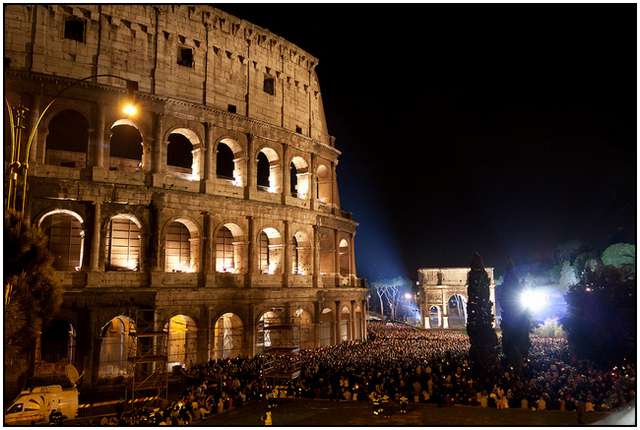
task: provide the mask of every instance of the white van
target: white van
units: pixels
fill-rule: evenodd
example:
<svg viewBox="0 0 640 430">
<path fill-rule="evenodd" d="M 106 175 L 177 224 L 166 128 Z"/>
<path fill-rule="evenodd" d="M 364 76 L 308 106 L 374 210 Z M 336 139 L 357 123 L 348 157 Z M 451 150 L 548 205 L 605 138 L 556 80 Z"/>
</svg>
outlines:
<svg viewBox="0 0 640 430">
<path fill-rule="evenodd" d="M 44 386 L 36 387 L 31 390 L 22 391 L 18 397 L 8 409 L 5 415 L 4 423 L 8 425 L 25 424 L 31 424 L 43 422 L 48 423 L 50 414 L 54 410 L 61 412 L 68 419 L 72 419 L 76 418 L 78 410 L 78 391 L 75 387 L 70 389 L 64 389 L 59 385 Z"/>
<path fill-rule="evenodd" d="M 37 386 L 29 390 L 23 390 L 7 410 L 5 415 L 4 424 L 11 425 L 24 424 L 28 425 L 43 422 L 48 423 L 51 412 L 55 410 L 62 413 L 68 419 L 76 419 L 78 411 L 78 400 L 79 394 L 75 385 L 80 377 L 75 367 L 71 364 L 59 363 L 53 364 L 43 363 L 36 368 L 35 375 L 41 377 L 64 374 L 73 387 L 65 388 L 60 385 L 53 384 Z"/>
</svg>

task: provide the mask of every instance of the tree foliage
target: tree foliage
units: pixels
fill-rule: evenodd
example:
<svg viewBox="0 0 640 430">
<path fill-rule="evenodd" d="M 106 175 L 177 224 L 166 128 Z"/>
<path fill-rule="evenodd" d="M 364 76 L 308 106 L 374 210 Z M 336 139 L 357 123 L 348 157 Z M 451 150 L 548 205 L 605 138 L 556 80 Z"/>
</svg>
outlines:
<svg viewBox="0 0 640 430">
<path fill-rule="evenodd" d="M 14 212 L 9 212 L 5 215 L 4 226 L 4 273 L 5 301 L 10 302 L 5 307 L 5 345 L 23 354 L 31 354 L 35 345 L 35 340 L 41 328 L 58 310 L 62 301 L 62 288 L 56 279 L 52 264 L 53 258 L 47 247 L 47 239 L 41 231 L 24 219 L 21 223 L 19 218 Z"/>
<path fill-rule="evenodd" d="M 470 348 L 469 355 L 472 371 L 480 384 L 488 388 L 492 386 L 499 369 L 497 336 L 492 326 L 493 319 L 492 310 L 492 305 L 489 294 L 490 279 L 484 268 L 480 255 L 476 253 L 473 258 L 468 276 L 468 309 L 467 330 L 470 340 Z"/>
<path fill-rule="evenodd" d="M 613 266 L 619 268 L 627 267 L 632 270 L 635 270 L 635 245 L 626 243 L 616 243 L 606 248 L 602 254 L 601 260 L 603 264 Z"/>
<path fill-rule="evenodd" d="M 505 358 L 506 364 L 513 367 L 517 372 L 521 371 L 523 364 L 527 357 L 530 345 L 529 334 L 531 327 L 530 317 L 527 311 L 523 309 L 520 303 L 520 295 L 523 289 L 522 284 L 515 273 L 515 269 L 512 262 L 509 261 L 502 285 L 497 291 L 502 310 L 501 330 L 502 328 L 502 348 Z"/>
<path fill-rule="evenodd" d="M 571 287 L 565 297 L 568 306 L 567 315 L 562 321 L 571 348 L 578 358 L 592 360 L 603 365 L 618 362 L 625 358 L 635 360 L 636 328 L 636 297 L 635 276 L 631 271 L 611 266 L 599 266 L 594 270 L 586 270 L 577 284 Z"/>
<path fill-rule="evenodd" d="M 400 300 L 403 291 L 411 289 L 411 281 L 403 277 L 399 276 L 397 277 L 375 281 L 370 284 L 371 289 L 375 292 L 379 299 L 381 311 L 381 313 L 384 317 L 385 302 L 387 307 L 389 310 L 390 318 L 395 321 Z"/>
</svg>

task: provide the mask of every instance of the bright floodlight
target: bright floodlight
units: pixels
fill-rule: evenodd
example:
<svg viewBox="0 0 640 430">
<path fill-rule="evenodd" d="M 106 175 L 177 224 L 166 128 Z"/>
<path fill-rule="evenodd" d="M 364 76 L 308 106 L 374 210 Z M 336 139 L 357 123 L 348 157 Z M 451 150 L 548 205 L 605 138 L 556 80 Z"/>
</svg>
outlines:
<svg viewBox="0 0 640 430">
<path fill-rule="evenodd" d="M 136 116 L 137 112 L 138 111 L 136 106 L 132 103 L 126 103 L 123 107 L 122 112 L 129 117 L 133 117 Z"/>
<path fill-rule="evenodd" d="M 412 298 L 412 294 L 410 293 L 405 293 L 404 296 L 405 299 L 410 300 Z"/>
<path fill-rule="evenodd" d="M 548 303 L 548 296 L 544 292 L 540 290 L 530 289 L 526 289 L 521 293 L 520 298 L 520 302 L 522 307 L 527 310 L 534 313 L 539 311 L 546 307 Z"/>
</svg>

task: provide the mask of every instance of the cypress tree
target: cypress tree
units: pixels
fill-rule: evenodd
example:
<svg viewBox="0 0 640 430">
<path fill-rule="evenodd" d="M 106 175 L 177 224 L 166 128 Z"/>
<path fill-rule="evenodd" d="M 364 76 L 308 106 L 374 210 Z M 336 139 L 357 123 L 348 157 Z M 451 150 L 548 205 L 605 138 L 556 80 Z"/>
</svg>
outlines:
<svg viewBox="0 0 640 430">
<path fill-rule="evenodd" d="M 498 342 L 496 333 L 492 326 L 494 318 L 492 314 L 492 304 L 489 293 L 490 279 L 485 269 L 480 255 L 475 252 L 471 264 L 471 269 L 468 274 L 468 311 L 467 330 L 470 340 L 470 349 L 469 354 L 471 369 L 480 386 L 487 388 L 492 387 L 499 368 L 498 353 Z"/>
<path fill-rule="evenodd" d="M 522 286 L 516 274 L 513 262 L 509 260 L 503 283 L 498 291 L 502 312 L 501 328 L 502 330 L 502 349 L 505 360 L 505 364 L 512 367 L 516 372 L 520 373 L 527 358 L 530 345 L 529 333 L 531 326 L 529 313 L 521 307 L 520 300 L 520 295 L 522 291 Z"/>
</svg>

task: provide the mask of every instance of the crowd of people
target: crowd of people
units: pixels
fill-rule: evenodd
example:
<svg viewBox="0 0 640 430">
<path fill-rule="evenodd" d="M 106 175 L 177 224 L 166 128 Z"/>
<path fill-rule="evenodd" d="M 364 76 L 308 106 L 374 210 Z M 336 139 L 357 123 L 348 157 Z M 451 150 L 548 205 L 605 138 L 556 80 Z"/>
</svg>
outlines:
<svg viewBox="0 0 640 430">
<path fill-rule="evenodd" d="M 376 403 L 376 399 L 398 404 L 404 411 L 409 403 L 432 403 L 442 406 L 457 404 L 499 408 L 520 408 L 537 411 L 550 409 L 583 412 L 615 409 L 635 400 L 635 363 L 630 362 L 607 370 L 597 369 L 587 362 L 578 361 L 570 356 L 566 339 L 532 336 L 529 357 L 521 374 L 506 371 L 499 375 L 494 387 L 479 387 L 472 375 L 468 360 L 469 341 L 465 332 L 449 330 L 421 330 L 403 324 L 374 322 L 369 324 L 367 341 L 361 342 L 344 342 L 337 345 L 301 351 L 299 355 L 300 376 L 278 387 L 264 372 L 266 361 L 274 358 L 261 355 L 251 358 L 237 358 L 213 361 L 186 370 L 190 384 L 168 407 L 155 411 L 153 423 L 169 425 L 191 424 L 205 418 L 242 405 L 251 400 L 266 401 L 271 406 L 276 398 L 331 399 L 337 401 L 356 401 Z M 290 361 L 291 356 L 281 356 L 281 362 Z"/>
</svg>

